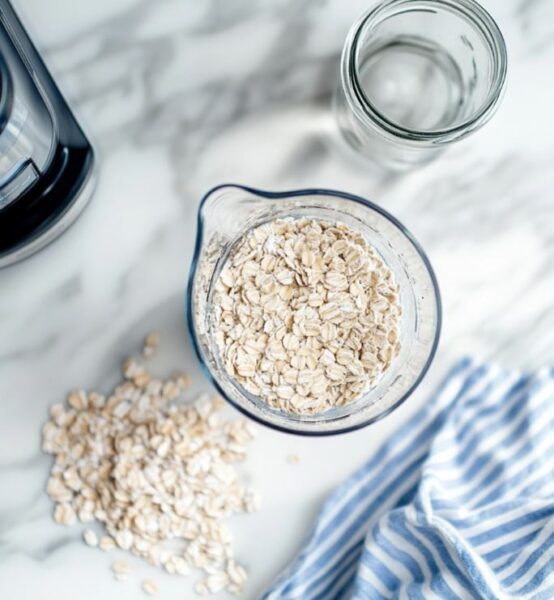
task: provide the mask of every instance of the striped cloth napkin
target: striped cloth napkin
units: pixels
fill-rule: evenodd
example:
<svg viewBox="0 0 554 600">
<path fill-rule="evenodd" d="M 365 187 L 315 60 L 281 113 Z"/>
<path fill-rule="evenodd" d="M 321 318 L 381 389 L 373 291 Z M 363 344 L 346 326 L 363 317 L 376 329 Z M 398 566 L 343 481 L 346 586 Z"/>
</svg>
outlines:
<svg viewBox="0 0 554 600">
<path fill-rule="evenodd" d="M 307 600 L 404 598 L 413 599 L 554 599 L 554 369 L 544 369 L 531 376 L 465 360 L 456 365 L 425 409 L 400 428 L 362 468 L 341 485 L 324 504 L 312 533 L 303 550 L 264 596 L 265 600 Z"/>
</svg>

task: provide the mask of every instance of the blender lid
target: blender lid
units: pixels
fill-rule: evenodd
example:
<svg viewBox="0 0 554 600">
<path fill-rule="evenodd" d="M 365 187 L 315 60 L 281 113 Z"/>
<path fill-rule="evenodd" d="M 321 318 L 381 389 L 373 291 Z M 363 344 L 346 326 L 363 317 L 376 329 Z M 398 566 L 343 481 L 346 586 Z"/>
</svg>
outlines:
<svg viewBox="0 0 554 600">
<path fill-rule="evenodd" d="M 11 264 L 33 253 L 51 241 L 70 225 L 86 203 L 91 186 L 90 182 L 94 159 L 93 151 L 89 142 L 73 115 L 8 0 L 0 0 L 0 267 Z"/>
</svg>

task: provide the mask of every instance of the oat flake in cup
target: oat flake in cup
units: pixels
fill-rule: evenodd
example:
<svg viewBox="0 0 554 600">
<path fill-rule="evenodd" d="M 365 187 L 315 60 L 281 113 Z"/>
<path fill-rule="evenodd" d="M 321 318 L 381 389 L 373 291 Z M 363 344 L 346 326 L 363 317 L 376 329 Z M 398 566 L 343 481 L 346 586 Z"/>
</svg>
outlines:
<svg viewBox="0 0 554 600">
<path fill-rule="evenodd" d="M 217 344 L 227 373 L 252 394 L 256 395 L 276 409 L 301 414 L 315 414 L 355 400 L 368 392 L 377 380 L 389 367 L 401 348 L 398 336 L 401 308 L 394 275 L 378 254 L 359 233 L 345 224 L 304 218 L 290 219 L 273 220 L 251 230 L 237 243 L 219 275 L 213 300 Z"/>
</svg>

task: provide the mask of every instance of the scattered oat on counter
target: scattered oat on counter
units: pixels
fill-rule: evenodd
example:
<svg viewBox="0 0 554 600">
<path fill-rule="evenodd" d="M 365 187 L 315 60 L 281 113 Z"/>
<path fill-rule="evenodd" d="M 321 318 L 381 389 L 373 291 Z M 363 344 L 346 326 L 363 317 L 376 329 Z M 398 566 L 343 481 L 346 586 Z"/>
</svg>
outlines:
<svg viewBox="0 0 554 600">
<path fill-rule="evenodd" d="M 145 338 L 143 347 L 142 351 L 142 355 L 147 358 L 153 356 L 156 352 L 158 348 L 160 341 L 160 336 L 158 332 L 150 332 Z"/>
<path fill-rule="evenodd" d="M 192 383 L 192 378 L 187 374 L 180 372 L 174 373 L 174 380 L 178 387 L 183 390 L 189 389 Z"/>
<path fill-rule="evenodd" d="M 249 391 L 277 409 L 300 414 L 314 414 L 352 401 L 365 394 L 389 366 L 400 350 L 399 327 L 401 312 L 398 287 L 393 274 L 373 247 L 357 232 L 344 224 L 304 219 L 279 219 L 254 228 L 237 245 L 220 274 L 213 300 L 215 337 L 226 371 Z"/>
<path fill-rule="evenodd" d="M 86 529 L 83 533 L 83 538 L 86 544 L 92 547 L 97 547 L 99 542 L 98 538 L 94 531 L 90 529 Z"/>
<path fill-rule="evenodd" d="M 159 592 L 158 586 L 153 582 L 150 580 L 144 580 L 141 585 L 142 589 L 147 595 L 152 596 L 157 596 Z"/>
<path fill-rule="evenodd" d="M 57 505 L 54 511 L 54 520 L 58 523 L 65 525 L 72 525 L 76 522 L 77 518 L 75 512 L 73 508 L 69 503 L 64 502 Z"/>
<path fill-rule="evenodd" d="M 111 568 L 115 578 L 120 581 L 127 581 L 128 577 L 131 572 L 131 568 L 129 564 L 124 561 L 117 561 L 111 564 Z"/>
<path fill-rule="evenodd" d="M 287 461 L 291 464 L 296 464 L 300 463 L 300 456 L 296 454 L 289 454 L 287 457 Z"/>
<path fill-rule="evenodd" d="M 100 549 L 107 552 L 108 551 L 115 549 L 116 547 L 115 541 L 112 538 L 105 536 L 100 539 L 98 546 Z"/>
<path fill-rule="evenodd" d="M 127 359 L 122 366 L 124 380 L 107 396 L 94 392 L 77 391 L 69 394 L 67 405 L 57 404 L 50 408 L 50 420 L 43 426 L 43 450 L 56 456 L 46 490 L 55 503 L 54 519 L 62 524 L 101 522 L 107 534 L 100 537 L 90 528 L 83 532 L 84 542 L 105 551 L 117 548 L 127 551 L 172 574 L 187 575 L 195 568 L 206 573 L 199 586 L 203 593 L 214 593 L 224 589 L 236 594 L 242 591 L 247 578 L 245 569 L 235 562 L 231 534 L 226 519 L 234 514 L 259 510 L 259 494 L 242 483 L 235 465 L 245 459 L 253 434 L 250 424 L 243 419 L 227 420 L 220 413 L 223 403 L 222 399 L 203 396 L 192 402 L 179 402 L 182 392 L 190 386 L 190 377 L 180 372 L 166 381 L 153 377 L 137 359 Z M 112 564 L 113 575 L 120 581 L 128 578 L 131 566 L 119 560 Z M 153 595 L 158 593 L 156 585 L 146 579 L 142 585 L 144 592 Z"/>
</svg>

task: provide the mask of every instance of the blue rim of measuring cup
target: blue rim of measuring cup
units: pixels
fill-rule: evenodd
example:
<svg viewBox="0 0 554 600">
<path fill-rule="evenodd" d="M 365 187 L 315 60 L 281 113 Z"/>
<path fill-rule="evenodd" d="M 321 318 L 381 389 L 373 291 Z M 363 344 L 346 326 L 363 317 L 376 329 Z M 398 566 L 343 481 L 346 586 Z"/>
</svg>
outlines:
<svg viewBox="0 0 554 600">
<path fill-rule="evenodd" d="M 197 211 L 197 228 L 194 252 L 190 267 L 185 297 L 185 316 L 194 351 L 207 378 L 225 400 L 247 417 L 274 430 L 301 436 L 318 437 L 336 435 L 361 429 L 380 420 L 395 410 L 408 399 L 423 380 L 433 361 L 438 347 L 442 325 L 442 302 L 437 279 L 428 257 L 418 242 L 400 221 L 379 206 L 360 196 L 336 190 L 320 188 L 310 188 L 277 192 L 271 192 L 233 183 L 224 183 L 211 188 L 202 198 Z M 432 346 L 426 361 L 419 375 L 407 391 L 394 403 L 381 413 L 354 425 L 323 431 L 300 431 L 272 423 L 250 412 L 227 395 L 203 360 L 194 325 L 192 310 L 192 299 L 193 285 L 204 237 L 203 208 L 208 199 L 216 192 L 225 188 L 236 189 L 265 199 L 274 200 L 306 196 L 332 196 L 352 201 L 369 207 L 394 224 L 413 245 L 425 265 L 433 286 L 436 309 L 436 324 Z"/>
</svg>

